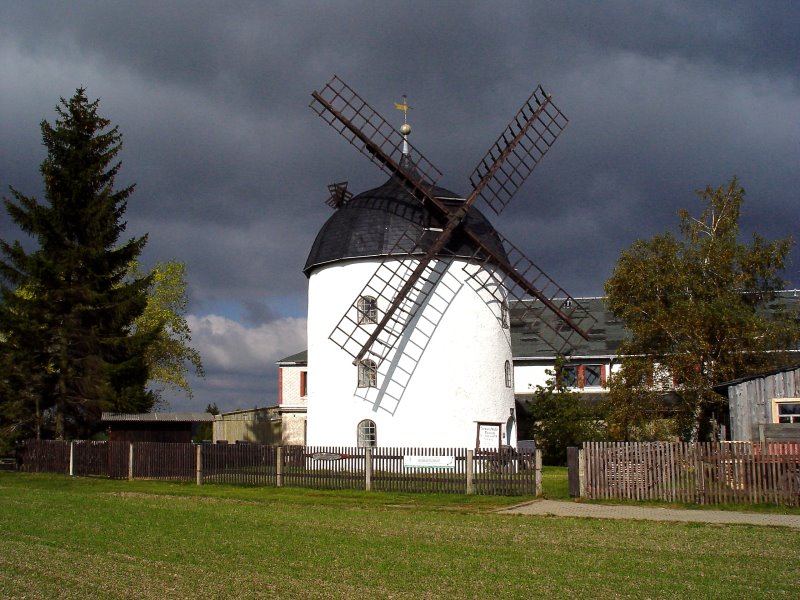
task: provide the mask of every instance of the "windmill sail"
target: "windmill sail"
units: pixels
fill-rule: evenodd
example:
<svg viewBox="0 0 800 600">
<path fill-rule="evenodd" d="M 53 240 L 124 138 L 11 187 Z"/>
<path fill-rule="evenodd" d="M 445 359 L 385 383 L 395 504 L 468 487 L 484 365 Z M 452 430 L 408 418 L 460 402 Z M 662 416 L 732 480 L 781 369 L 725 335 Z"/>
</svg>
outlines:
<svg viewBox="0 0 800 600">
<path fill-rule="evenodd" d="M 490 271 L 499 270 L 515 297 L 539 300 L 544 308 L 555 313 L 565 329 L 588 338 L 579 309 L 566 311 L 557 298 L 564 291 L 506 240 L 500 248 L 486 243 L 485 238 L 464 223 L 471 206 L 480 197 L 498 213 L 502 210 L 564 128 L 567 121 L 539 86 L 476 168 L 471 179 L 474 188 L 469 197 L 457 206 L 451 206 L 434 195 L 435 183 L 442 174 L 397 131 L 337 76 L 319 92 L 313 92 L 311 107 L 326 121 L 362 153 L 399 180 L 408 193 L 425 206 L 443 225 L 437 234 L 421 228 L 403 236 L 367 283 L 359 296 L 331 333 L 330 339 L 354 356 L 354 364 L 367 355 L 381 360 L 386 357 L 447 269 L 449 261 L 440 257 L 456 230 L 468 238 L 475 249 L 472 259 L 472 265 L 486 265 Z M 363 308 L 358 305 L 361 298 L 380 299 L 384 309 L 379 321 L 364 327 Z M 560 348 L 569 343 L 571 335 L 561 335 L 559 325 L 555 330 Z M 491 285 L 493 295 L 504 294 L 503 287 Z M 472 275 L 482 288 L 490 287 L 486 280 Z"/>
</svg>

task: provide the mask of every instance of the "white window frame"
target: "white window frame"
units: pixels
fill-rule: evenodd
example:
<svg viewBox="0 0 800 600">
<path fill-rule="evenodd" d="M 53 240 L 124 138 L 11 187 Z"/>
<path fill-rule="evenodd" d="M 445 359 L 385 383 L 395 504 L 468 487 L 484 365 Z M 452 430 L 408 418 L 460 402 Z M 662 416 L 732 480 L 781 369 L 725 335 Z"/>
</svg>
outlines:
<svg viewBox="0 0 800 600">
<path fill-rule="evenodd" d="M 360 296 L 357 302 L 358 324 L 361 325 L 377 324 L 378 320 L 377 298 L 370 296 Z"/>
<path fill-rule="evenodd" d="M 366 419 L 359 422 L 357 426 L 357 447 L 376 447 L 377 443 L 377 428 L 375 422 L 369 419 Z"/>
<path fill-rule="evenodd" d="M 776 424 L 780 424 L 780 406 L 784 404 L 800 404 L 800 397 L 794 398 L 772 398 L 772 423 Z M 800 423 L 800 415 L 790 415 L 791 419 L 788 423 Z"/>
<path fill-rule="evenodd" d="M 377 364 L 370 359 L 362 359 L 358 364 L 358 388 L 372 388 L 377 387 Z"/>
<path fill-rule="evenodd" d="M 509 307 L 506 301 L 501 302 L 501 327 L 504 329 L 510 329 L 510 312 Z"/>
</svg>

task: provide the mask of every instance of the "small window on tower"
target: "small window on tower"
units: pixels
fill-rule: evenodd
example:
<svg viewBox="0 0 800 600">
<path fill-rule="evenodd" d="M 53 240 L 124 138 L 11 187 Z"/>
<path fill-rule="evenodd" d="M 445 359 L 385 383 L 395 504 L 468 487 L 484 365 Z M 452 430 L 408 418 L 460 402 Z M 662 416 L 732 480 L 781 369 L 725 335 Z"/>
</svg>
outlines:
<svg viewBox="0 0 800 600">
<path fill-rule="evenodd" d="M 501 305 L 501 322 L 502 328 L 507 329 L 510 327 L 510 323 L 509 308 L 507 303 L 503 302 Z"/>
<path fill-rule="evenodd" d="M 504 365 L 505 371 L 505 386 L 509 388 L 513 386 L 513 372 L 512 367 L 510 361 L 506 360 Z"/>
<path fill-rule="evenodd" d="M 358 319 L 358 325 L 373 324 L 377 323 L 377 301 L 374 297 L 368 296 L 363 296 L 358 299 L 357 305 Z"/>
<path fill-rule="evenodd" d="M 359 362 L 358 367 L 358 387 L 360 388 L 377 387 L 377 366 L 375 362 L 368 359 L 364 359 Z"/>
<path fill-rule="evenodd" d="M 376 425 L 374 421 L 370 420 L 363 420 L 358 424 L 357 431 L 357 447 L 376 447 Z"/>
</svg>

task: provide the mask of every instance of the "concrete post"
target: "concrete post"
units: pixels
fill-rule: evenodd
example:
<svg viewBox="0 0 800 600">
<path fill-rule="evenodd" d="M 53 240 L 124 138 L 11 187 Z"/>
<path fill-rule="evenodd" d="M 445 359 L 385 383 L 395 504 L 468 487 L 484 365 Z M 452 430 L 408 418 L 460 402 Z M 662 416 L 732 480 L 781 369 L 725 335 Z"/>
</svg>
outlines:
<svg viewBox="0 0 800 600">
<path fill-rule="evenodd" d="M 542 451 L 538 447 L 535 451 L 535 492 L 537 496 L 542 494 Z"/>
<path fill-rule="evenodd" d="M 365 448 L 365 487 L 366 491 L 372 491 L 372 466 L 373 468 L 372 459 L 372 448 Z"/>
<path fill-rule="evenodd" d="M 69 446 L 69 476 L 74 476 L 74 441 L 70 441 Z"/>
<path fill-rule="evenodd" d="M 282 487 L 283 485 L 284 450 L 284 446 L 277 447 L 276 460 L 276 487 Z"/>
<path fill-rule="evenodd" d="M 202 467 L 203 469 L 202 460 L 202 444 L 198 444 L 196 447 L 196 483 L 198 486 L 203 484 L 203 480 Z"/>
<path fill-rule="evenodd" d="M 473 495 L 475 493 L 474 484 L 474 450 L 468 449 L 466 453 L 466 493 L 469 495 Z"/>
<path fill-rule="evenodd" d="M 134 466 L 134 446 L 133 442 L 129 442 L 129 449 L 128 472 L 128 480 L 133 480 Z"/>
</svg>

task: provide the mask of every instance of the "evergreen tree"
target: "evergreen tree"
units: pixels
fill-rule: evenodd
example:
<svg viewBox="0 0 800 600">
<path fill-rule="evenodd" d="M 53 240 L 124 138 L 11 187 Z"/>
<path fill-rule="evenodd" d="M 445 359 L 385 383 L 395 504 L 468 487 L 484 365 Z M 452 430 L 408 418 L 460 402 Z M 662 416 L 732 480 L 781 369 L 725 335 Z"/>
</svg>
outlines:
<svg viewBox="0 0 800 600">
<path fill-rule="evenodd" d="M 35 239 L 37 248 L 27 251 L 18 240 L 10 244 L 0 239 L 0 264 L 2 303 L 0 307 L 0 329 L 3 333 L 2 414 L 4 428 L 28 429 L 21 422 L 32 414 L 52 427 L 57 438 L 88 435 L 104 410 L 130 412 L 147 411 L 153 404 L 153 396 L 145 390 L 148 374 L 145 352 L 160 331 L 132 331 L 132 324 L 145 308 L 150 278 L 125 279 L 129 264 L 141 254 L 147 236 L 119 241 L 127 225 L 122 219 L 134 185 L 115 191 L 114 184 L 121 165 L 117 160 L 121 147 L 121 133 L 97 112 L 98 101 L 89 102 L 82 87 L 69 100 L 61 99 L 54 125 L 43 120 L 40 128 L 47 155 L 41 166 L 46 197 L 44 203 L 11 188 L 13 199 L 3 198 L 7 211 L 23 232 Z M 14 418 L 13 403 L 25 403 Z"/>
</svg>

